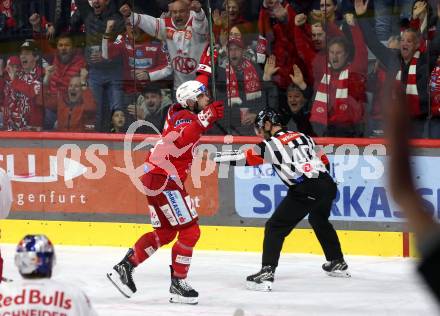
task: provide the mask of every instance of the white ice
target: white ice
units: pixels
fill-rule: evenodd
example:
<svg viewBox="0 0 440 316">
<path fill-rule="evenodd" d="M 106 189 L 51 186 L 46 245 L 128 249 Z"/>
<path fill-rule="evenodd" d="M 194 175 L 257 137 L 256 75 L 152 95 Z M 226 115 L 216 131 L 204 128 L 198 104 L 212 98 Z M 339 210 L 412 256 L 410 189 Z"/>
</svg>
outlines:
<svg viewBox="0 0 440 316">
<path fill-rule="evenodd" d="M 170 251 L 162 248 L 151 258 L 135 270 L 134 276 L 138 291 L 131 299 L 125 299 L 105 277 L 105 273 L 126 254 L 126 248 L 94 247 L 80 247 L 56 246 L 57 262 L 53 278 L 78 285 L 88 294 L 99 315 L 108 316 L 127 316 L 142 315 L 161 316 L 214 315 L 274 316 L 283 315 L 438 315 L 440 310 L 415 273 L 415 261 L 410 259 L 350 256 L 346 258 L 352 275 L 350 279 L 329 277 L 321 271 L 323 256 L 283 254 L 276 275 L 273 291 L 268 293 L 245 290 L 245 277 L 259 270 L 261 257 L 259 253 L 215 252 L 195 251 L 189 277 L 190 284 L 200 293 L 199 304 L 194 306 L 170 304 L 168 300 Z M 14 245 L 0 245 L 5 262 L 4 276 L 14 279 L 21 278 L 12 262 L 15 249 Z"/>
</svg>

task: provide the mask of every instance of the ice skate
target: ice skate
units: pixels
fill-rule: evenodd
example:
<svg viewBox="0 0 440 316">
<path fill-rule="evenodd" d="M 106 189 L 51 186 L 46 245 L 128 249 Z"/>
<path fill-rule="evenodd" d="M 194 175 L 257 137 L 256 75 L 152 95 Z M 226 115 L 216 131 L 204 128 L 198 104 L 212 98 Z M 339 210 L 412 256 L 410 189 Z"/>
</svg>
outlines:
<svg viewBox="0 0 440 316">
<path fill-rule="evenodd" d="M 272 285 L 274 281 L 274 277 L 275 269 L 273 266 L 267 265 L 268 266 L 263 266 L 262 268 L 258 273 L 248 276 L 246 280 L 247 280 L 246 285 L 248 289 L 258 291 L 263 291 L 267 292 L 272 290 Z"/>
<path fill-rule="evenodd" d="M 348 271 L 348 266 L 345 261 L 344 259 L 334 259 L 336 260 L 329 261 L 325 263 L 322 265 L 322 269 L 330 276 L 335 277 L 343 277 L 347 278 L 352 276 L 350 274 Z"/>
<path fill-rule="evenodd" d="M 173 270 L 170 265 L 171 271 L 171 281 L 170 292 L 171 296 L 169 301 L 172 303 L 190 304 L 193 305 L 198 304 L 198 292 L 193 289 L 185 279 L 180 279 L 173 276 Z"/>
<path fill-rule="evenodd" d="M 135 284 L 133 280 L 132 275 L 134 268 L 133 264 L 128 259 L 134 252 L 130 248 L 125 257 L 118 264 L 114 266 L 111 272 L 107 273 L 107 277 L 113 284 L 125 297 L 130 298 L 137 290 Z"/>
</svg>

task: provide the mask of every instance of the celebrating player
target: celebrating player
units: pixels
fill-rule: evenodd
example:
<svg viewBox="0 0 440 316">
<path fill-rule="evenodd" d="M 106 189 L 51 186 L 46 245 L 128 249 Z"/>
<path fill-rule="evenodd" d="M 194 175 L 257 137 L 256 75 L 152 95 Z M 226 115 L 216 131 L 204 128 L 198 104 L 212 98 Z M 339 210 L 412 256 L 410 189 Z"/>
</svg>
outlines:
<svg viewBox="0 0 440 316">
<path fill-rule="evenodd" d="M 271 109 L 265 109 L 258 114 L 255 121 L 256 133 L 266 139 L 253 148 L 245 152 L 238 151 L 217 153 L 214 160 L 221 163 L 226 161 L 232 165 L 258 165 L 264 162 L 271 163 L 274 169 L 288 188 L 288 194 L 279 205 L 271 217 L 266 223 L 263 245 L 262 268 L 259 272 L 247 277 L 247 287 L 252 290 L 271 291 L 275 272 L 279 259 L 284 240 L 301 220 L 309 213 L 308 219 L 323 249 L 327 261 L 322 267 L 330 276 L 350 276 L 347 271 L 348 267 L 344 260 L 337 234 L 329 220 L 332 203 L 336 195 L 336 185 L 328 172 L 329 164 L 327 157 L 323 154 L 317 154 L 315 150 L 315 143 L 310 137 L 301 133 L 288 131 L 282 128 L 279 114 Z"/>
<path fill-rule="evenodd" d="M 130 297 L 137 291 L 132 276 L 133 269 L 152 255 L 158 248 L 171 242 L 178 236 L 172 248 L 171 283 L 170 291 L 171 295 L 170 302 L 177 303 L 198 304 L 198 292 L 193 289 L 186 280 L 191 261 L 193 249 L 200 236 L 197 213 L 183 184 L 188 175 L 193 158 L 193 149 L 197 144 L 202 133 L 211 127 L 214 122 L 223 117 L 224 109 L 222 102 L 216 101 L 211 103 L 205 84 L 195 79 L 184 83 L 177 88 L 176 95 L 178 103 L 171 106 L 167 115 L 162 137 L 147 156 L 145 168 L 146 172 L 142 179 L 147 195 L 152 225 L 155 230 L 141 236 L 120 263 L 119 262 L 107 276 L 123 295 Z"/>
</svg>

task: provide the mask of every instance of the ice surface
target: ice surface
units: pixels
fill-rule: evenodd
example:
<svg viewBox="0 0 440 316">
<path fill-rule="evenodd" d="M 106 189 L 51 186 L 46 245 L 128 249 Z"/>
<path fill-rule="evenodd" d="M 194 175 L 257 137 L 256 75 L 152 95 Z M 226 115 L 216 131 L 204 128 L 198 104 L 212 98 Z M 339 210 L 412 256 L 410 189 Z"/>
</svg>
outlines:
<svg viewBox="0 0 440 316">
<path fill-rule="evenodd" d="M 415 261 L 410 259 L 348 256 L 346 260 L 352 274 L 352 278 L 332 278 L 325 275 L 321 268 L 323 257 L 310 255 L 283 255 L 276 273 L 273 291 L 269 293 L 248 291 L 245 287 L 245 277 L 259 270 L 261 257 L 259 253 L 215 252 L 195 251 L 189 277 L 190 284 L 200 293 L 199 304 L 195 306 L 178 305 L 168 303 L 170 249 L 161 249 L 151 258 L 135 270 L 134 278 L 139 291 L 131 298 L 126 300 L 105 277 L 105 273 L 126 254 L 126 248 L 56 246 L 57 262 L 53 278 L 78 285 L 89 295 L 99 315 L 110 316 L 120 316 L 149 315 L 153 316 L 222 315 L 267 316 L 290 315 L 438 315 L 440 311 L 415 274 Z M 15 279 L 21 278 L 13 264 L 14 247 L 10 245 L 0 245 L 5 262 L 4 276 Z M 240 308 L 244 313 L 236 311 Z"/>
</svg>

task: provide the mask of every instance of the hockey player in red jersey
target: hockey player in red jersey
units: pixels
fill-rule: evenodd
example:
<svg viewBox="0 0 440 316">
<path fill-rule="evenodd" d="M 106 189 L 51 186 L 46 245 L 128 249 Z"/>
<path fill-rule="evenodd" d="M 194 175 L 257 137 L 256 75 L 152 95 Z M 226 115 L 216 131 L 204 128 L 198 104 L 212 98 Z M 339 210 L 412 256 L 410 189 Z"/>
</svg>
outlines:
<svg viewBox="0 0 440 316">
<path fill-rule="evenodd" d="M 191 287 L 186 280 L 191 261 L 193 249 L 200 236 L 197 213 L 183 184 L 188 175 L 193 157 L 194 148 L 197 144 L 203 132 L 210 128 L 214 122 L 223 117 L 224 110 L 223 103 L 217 100 L 211 103 L 206 86 L 202 81 L 207 82 L 207 75 L 202 75 L 196 80 L 188 81 L 177 87 L 176 96 L 178 103 L 170 106 L 161 138 L 148 154 L 144 169 L 145 173 L 142 179 L 148 200 L 152 226 L 154 230 L 141 236 L 120 263 L 119 262 L 107 276 L 124 296 L 130 297 L 137 291 L 132 276 L 133 269 L 151 256 L 158 248 L 171 242 L 178 237 L 172 248 L 171 283 L 170 290 L 171 297 L 169 301 L 175 303 L 198 304 L 198 292 Z M 199 72 L 204 73 L 207 68 L 203 67 Z"/>
</svg>

